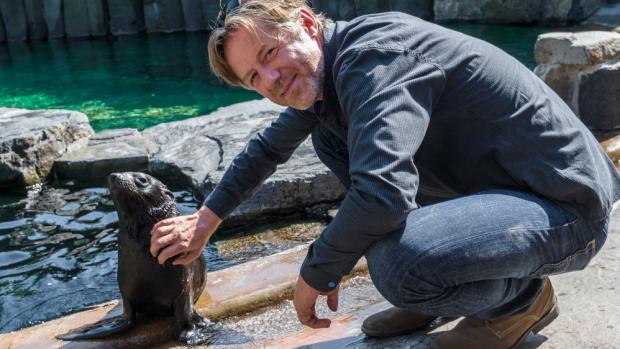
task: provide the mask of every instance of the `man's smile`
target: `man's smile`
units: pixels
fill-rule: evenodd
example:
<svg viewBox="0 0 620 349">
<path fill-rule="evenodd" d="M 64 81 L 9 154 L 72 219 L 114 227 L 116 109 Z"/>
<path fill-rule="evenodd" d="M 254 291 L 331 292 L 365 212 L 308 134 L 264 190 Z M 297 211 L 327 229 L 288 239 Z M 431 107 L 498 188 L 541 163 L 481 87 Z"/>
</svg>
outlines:
<svg viewBox="0 0 620 349">
<path fill-rule="evenodd" d="M 295 74 L 289 81 L 281 95 L 282 96 L 284 97 L 290 89 L 297 76 L 297 74 Z"/>
</svg>

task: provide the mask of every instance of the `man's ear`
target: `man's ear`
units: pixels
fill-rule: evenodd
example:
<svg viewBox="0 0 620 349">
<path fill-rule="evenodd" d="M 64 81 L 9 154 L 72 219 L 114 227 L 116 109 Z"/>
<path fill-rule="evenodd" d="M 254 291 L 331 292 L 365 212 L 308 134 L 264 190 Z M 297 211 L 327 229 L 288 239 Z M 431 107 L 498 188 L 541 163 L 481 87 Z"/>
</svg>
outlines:
<svg viewBox="0 0 620 349">
<path fill-rule="evenodd" d="M 318 24 L 316 18 L 312 12 L 312 11 L 307 8 L 301 8 L 299 14 L 299 19 L 303 28 L 312 38 L 316 38 L 319 33 L 319 29 Z"/>
</svg>

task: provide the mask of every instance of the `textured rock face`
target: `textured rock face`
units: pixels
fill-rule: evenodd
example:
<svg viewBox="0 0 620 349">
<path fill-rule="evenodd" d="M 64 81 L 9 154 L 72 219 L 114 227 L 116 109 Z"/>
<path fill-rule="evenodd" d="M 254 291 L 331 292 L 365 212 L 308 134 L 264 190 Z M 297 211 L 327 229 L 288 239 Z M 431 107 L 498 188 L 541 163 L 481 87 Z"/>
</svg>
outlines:
<svg viewBox="0 0 620 349">
<path fill-rule="evenodd" d="M 603 2 L 602 0 L 548 0 L 544 1 L 534 0 L 472 0 L 468 1 L 448 0 L 434 0 L 434 14 L 437 21 L 461 20 L 500 23 L 529 23 L 533 22 L 556 23 L 570 23 L 582 21 L 596 11 Z"/>
<path fill-rule="evenodd" d="M 90 27 L 88 19 L 88 13 L 87 2 L 82 0 L 63 0 L 63 11 L 66 36 L 69 37 L 88 37 L 90 34 Z"/>
<path fill-rule="evenodd" d="M 610 2 L 609 4 L 603 6 L 590 17 L 587 19 L 587 23 L 592 24 L 603 26 L 610 28 L 616 28 L 620 27 L 620 3 L 617 2 L 613 3 Z"/>
<path fill-rule="evenodd" d="M 182 6 L 180 0 L 144 0 L 144 14 L 146 31 L 150 33 L 160 32 L 161 33 L 169 33 L 184 30 L 184 20 Z"/>
<path fill-rule="evenodd" d="M 536 60 L 538 64 L 551 64 L 553 63 L 571 65 L 591 65 L 601 63 L 610 60 L 620 59 L 620 34 L 618 33 L 603 31 L 593 31 L 576 33 L 562 32 L 547 33 L 539 36 L 535 45 L 534 54 Z"/>
<path fill-rule="evenodd" d="M 36 111 L 17 109 L 0 108 L 0 161 L 0 184 L 4 185 L 13 184 L 24 186 L 35 184 L 43 181 L 50 171 L 54 160 L 65 153 L 84 147 L 93 131 L 85 115 L 77 112 L 58 110 Z"/>
<path fill-rule="evenodd" d="M 590 73 L 584 73 L 581 77 L 579 84 L 579 96 L 578 101 L 579 113 L 582 120 L 594 130 L 616 130 L 620 129 L 620 61 L 613 64 L 603 64 L 595 70 Z"/>
<path fill-rule="evenodd" d="M 108 30 L 107 19 L 105 13 L 104 5 L 103 0 L 89 0 L 87 3 L 89 30 L 91 36 L 103 36 L 107 35 Z"/>
<path fill-rule="evenodd" d="M 24 0 L 24 3 L 27 16 L 29 37 L 31 39 L 42 39 L 47 38 L 48 34 L 47 31 L 47 27 L 43 13 L 43 0 Z"/>
<path fill-rule="evenodd" d="M 6 41 L 6 34 L 2 17 L 2 14 L 0 10 L 0 43 Z"/>
<path fill-rule="evenodd" d="M 598 137 L 602 137 L 610 133 L 620 130 L 620 73 L 620 33 L 596 31 L 576 33 L 551 33 L 540 35 L 535 46 L 535 58 L 539 64 L 533 71 L 546 82 L 571 108 L 594 133 Z"/>
<path fill-rule="evenodd" d="M 109 174 L 113 172 L 136 171 L 144 171 L 148 168 L 149 160 L 149 146 L 151 146 L 136 129 L 114 129 L 100 132 L 91 137 L 88 146 L 65 154 L 54 162 L 54 173 L 57 178 L 77 179 L 84 182 L 101 182 Z"/>
<path fill-rule="evenodd" d="M 45 0 L 43 3 L 44 8 L 44 12 L 43 14 L 47 25 L 48 37 L 51 38 L 60 38 L 64 36 L 64 19 L 62 9 L 62 0 Z"/>
<path fill-rule="evenodd" d="M 144 29 L 143 15 L 144 11 L 140 0 L 107 0 L 109 15 L 109 30 L 112 35 L 124 35 L 135 34 Z"/>
<path fill-rule="evenodd" d="M 186 31 L 195 31 L 204 30 L 206 27 L 205 22 L 205 18 L 203 12 L 203 7 L 202 0 L 182 0 L 182 6 Z"/>
<path fill-rule="evenodd" d="M 358 16 L 371 13 L 390 11 L 399 11 L 409 13 L 418 17 L 428 19 L 433 17 L 433 0 L 340 0 L 336 1 L 320 0 L 314 0 L 311 2 L 314 9 L 327 14 L 330 18 L 338 20 L 346 20 Z"/>
<path fill-rule="evenodd" d="M 1 13 L 5 28 L 7 41 L 22 41 L 27 39 L 28 31 L 27 18 L 24 6 L 22 0 L 2 0 L 0 3 L 0 13 Z"/>
<path fill-rule="evenodd" d="M 157 125 L 144 131 L 143 135 L 158 145 L 160 149 L 151 157 L 150 171 L 156 176 L 175 176 L 179 184 L 191 184 L 197 192 L 206 197 L 220 180 L 233 159 L 256 133 L 270 124 L 283 108 L 265 100 L 238 104 L 222 109 L 210 115 L 173 123 Z M 337 200 L 344 195 L 344 189 L 335 176 L 323 165 L 315 154 L 310 142 L 306 141 L 298 148 L 289 161 L 279 167 L 275 174 L 270 177 L 253 197 L 235 210 L 226 221 L 232 225 L 256 218 L 264 214 L 285 213 L 315 204 Z"/>
</svg>

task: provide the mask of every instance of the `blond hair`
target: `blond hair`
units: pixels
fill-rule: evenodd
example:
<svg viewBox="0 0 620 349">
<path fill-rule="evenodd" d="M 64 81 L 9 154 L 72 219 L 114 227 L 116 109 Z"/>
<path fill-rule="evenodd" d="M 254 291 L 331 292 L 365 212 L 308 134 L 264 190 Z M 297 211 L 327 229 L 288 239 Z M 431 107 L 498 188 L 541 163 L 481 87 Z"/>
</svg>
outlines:
<svg viewBox="0 0 620 349">
<path fill-rule="evenodd" d="M 298 20 L 299 10 L 303 8 L 311 10 L 304 0 L 241 0 L 239 6 L 227 14 L 222 24 L 212 30 L 208 43 L 209 64 L 214 75 L 230 85 L 235 86 L 246 87 L 242 81 L 232 71 L 226 60 L 224 53 L 224 45 L 233 32 L 241 28 L 257 34 L 257 23 L 261 24 L 265 29 L 274 29 L 283 30 L 289 33 L 295 33 L 295 24 Z M 322 34 L 325 27 L 332 22 L 322 14 L 315 14 L 319 31 Z"/>
</svg>

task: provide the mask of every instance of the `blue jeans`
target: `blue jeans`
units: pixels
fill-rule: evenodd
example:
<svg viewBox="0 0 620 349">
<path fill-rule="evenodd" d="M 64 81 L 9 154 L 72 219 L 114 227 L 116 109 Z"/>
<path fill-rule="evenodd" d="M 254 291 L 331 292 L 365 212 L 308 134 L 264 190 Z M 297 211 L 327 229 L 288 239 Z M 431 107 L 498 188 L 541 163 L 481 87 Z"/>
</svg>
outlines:
<svg viewBox="0 0 620 349">
<path fill-rule="evenodd" d="M 494 189 L 471 195 L 436 203 L 416 209 L 409 214 L 405 226 L 371 245 L 365 253 L 373 283 L 383 296 L 393 305 L 429 315 L 451 317 L 467 316 L 482 319 L 493 319 L 526 311 L 541 291 L 544 276 L 583 269 L 602 246 L 606 239 L 609 219 L 590 221 L 576 217 L 552 202 L 532 193 L 512 190 Z M 325 142 L 326 133 L 316 129 L 312 138 L 318 156 L 338 177 L 347 179 L 345 157 L 342 148 L 334 148 L 334 139 Z"/>
</svg>

